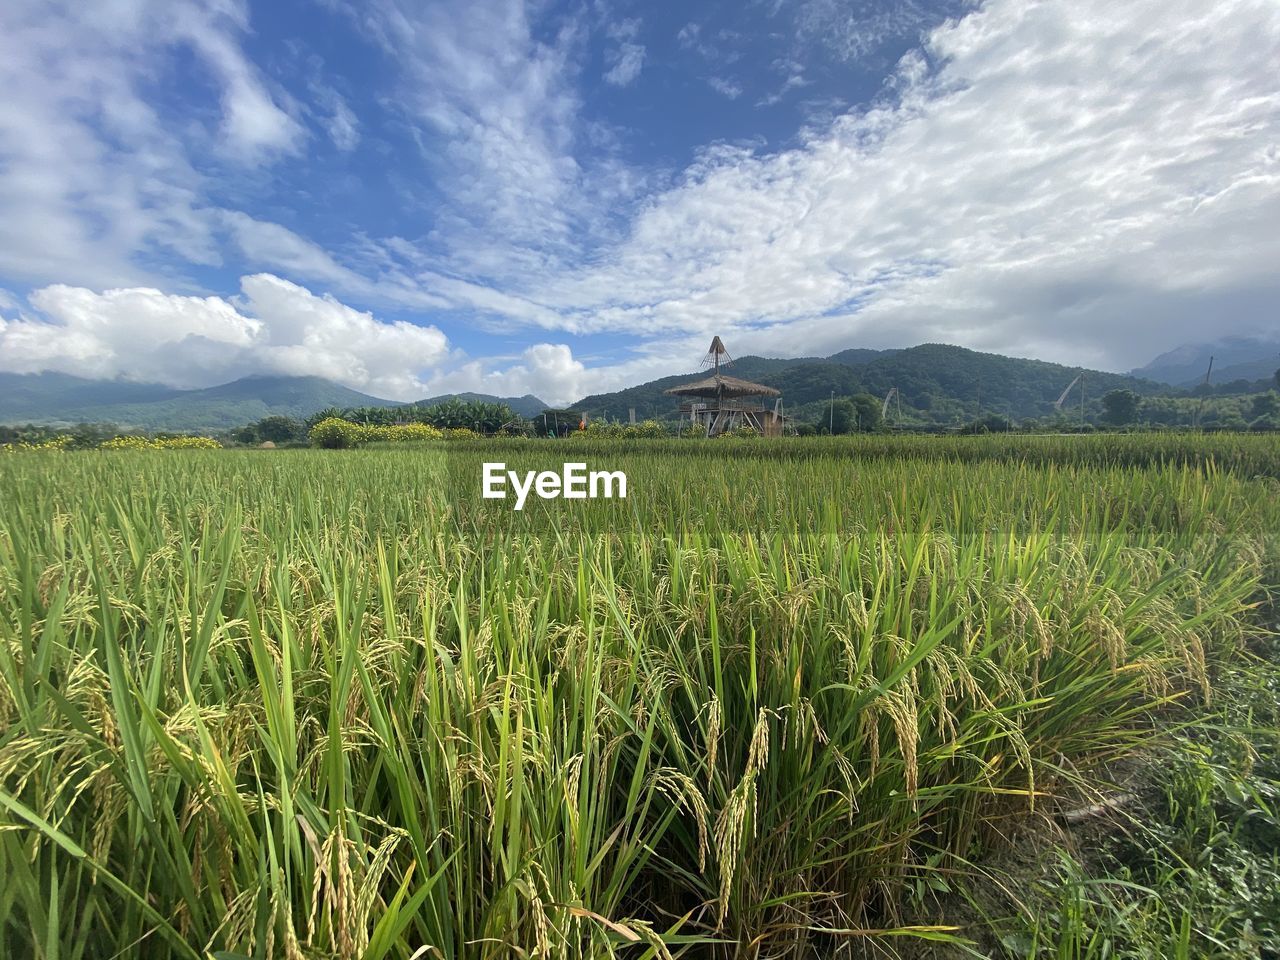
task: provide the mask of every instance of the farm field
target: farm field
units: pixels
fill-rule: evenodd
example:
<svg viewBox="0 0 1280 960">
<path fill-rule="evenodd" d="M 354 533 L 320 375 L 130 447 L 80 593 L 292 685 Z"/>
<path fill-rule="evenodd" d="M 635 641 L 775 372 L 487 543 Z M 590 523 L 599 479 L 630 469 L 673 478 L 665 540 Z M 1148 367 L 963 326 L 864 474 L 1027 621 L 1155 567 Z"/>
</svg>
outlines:
<svg viewBox="0 0 1280 960">
<path fill-rule="evenodd" d="M 1277 934 L 1230 905 L 1157 916 L 1129 954 L 1034 924 L 1000 935 L 963 893 L 1019 831 L 1107 797 L 1115 772 L 1163 748 L 1238 696 L 1240 669 L 1264 687 L 1275 666 L 1256 659 L 1276 618 L 1268 594 L 1280 585 L 1280 439 L 1269 435 L 598 441 L 495 440 L 347 451 L 122 450 L 10 454 L 0 466 L 0 955 L 60 958 L 152 957 L 419 958 L 593 957 L 1138 956 L 1157 943 L 1166 956 L 1275 956 Z M 529 502 L 522 511 L 480 497 L 481 463 L 550 470 L 569 459 L 628 475 L 627 499 Z M 1271 719 L 1239 746 L 1267 776 Z M 1261 787 L 1252 822 L 1277 824 Z"/>
</svg>

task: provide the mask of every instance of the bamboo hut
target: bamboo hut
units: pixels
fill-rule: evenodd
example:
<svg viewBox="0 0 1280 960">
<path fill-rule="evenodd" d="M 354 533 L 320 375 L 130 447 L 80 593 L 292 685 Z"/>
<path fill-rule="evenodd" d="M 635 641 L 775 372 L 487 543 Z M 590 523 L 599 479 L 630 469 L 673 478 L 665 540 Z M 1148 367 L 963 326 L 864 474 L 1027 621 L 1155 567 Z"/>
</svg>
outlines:
<svg viewBox="0 0 1280 960">
<path fill-rule="evenodd" d="M 685 398 L 680 407 L 682 418 L 687 415 L 692 423 L 701 424 L 707 436 L 714 436 L 744 426 L 750 427 L 766 436 L 779 436 L 783 431 L 784 419 L 780 411 L 780 400 L 770 409 L 765 406 L 764 399 L 780 397 L 780 390 L 727 375 L 722 369 L 733 363 L 720 337 L 715 335 L 702 365 L 712 367 L 712 375 L 663 391 L 667 394 Z"/>
</svg>

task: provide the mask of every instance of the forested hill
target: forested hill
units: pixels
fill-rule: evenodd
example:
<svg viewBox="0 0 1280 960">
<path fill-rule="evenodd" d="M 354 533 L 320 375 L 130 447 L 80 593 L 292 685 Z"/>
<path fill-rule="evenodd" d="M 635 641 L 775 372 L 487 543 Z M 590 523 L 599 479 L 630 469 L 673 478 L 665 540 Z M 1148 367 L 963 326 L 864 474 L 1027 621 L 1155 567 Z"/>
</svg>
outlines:
<svg viewBox="0 0 1280 960">
<path fill-rule="evenodd" d="M 1015 418 L 1042 417 L 1053 413 L 1053 403 L 1081 370 L 1049 362 L 991 354 L 943 344 L 927 344 L 895 351 L 847 350 L 827 358 L 771 359 L 749 356 L 738 359 L 729 370 L 733 375 L 780 389 L 785 409 L 792 411 L 827 400 L 833 392 L 839 397 L 865 392 L 882 398 L 896 385 L 904 404 L 925 419 L 948 423 L 959 417 L 976 416 L 979 411 L 1006 414 Z M 695 370 L 611 393 L 587 396 L 573 406 L 599 418 L 624 419 L 633 405 L 638 418 L 670 418 L 678 412 L 678 398 L 664 395 L 664 390 L 700 376 Z M 1125 388 L 1147 396 L 1168 391 L 1166 386 L 1127 375 L 1090 370 L 1085 372 L 1085 396 L 1096 399 L 1109 390 Z"/>
<path fill-rule="evenodd" d="M 415 401 L 414 406 L 429 407 L 452 401 L 470 403 L 505 404 L 515 413 L 526 418 L 533 418 L 548 408 L 548 404 L 532 394 L 528 394 L 518 397 L 504 397 L 488 394 L 469 392 L 444 394 Z"/>
</svg>

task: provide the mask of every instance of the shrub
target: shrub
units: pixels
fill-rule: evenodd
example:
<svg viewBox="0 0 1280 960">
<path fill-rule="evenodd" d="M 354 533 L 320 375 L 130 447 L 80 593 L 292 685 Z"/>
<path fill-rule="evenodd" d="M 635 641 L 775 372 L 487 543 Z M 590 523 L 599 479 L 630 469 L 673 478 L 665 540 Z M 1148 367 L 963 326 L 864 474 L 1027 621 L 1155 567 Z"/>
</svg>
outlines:
<svg viewBox="0 0 1280 960">
<path fill-rule="evenodd" d="M 180 436 L 154 439 L 136 435 L 112 437 L 100 444 L 99 449 L 106 450 L 174 449 L 221 449 L 222 444 L 213 438 L 198 436 Z"/>
<path fill-rule="evenodd" d="M 392 442 L 433 441 L 443 439 L 444 431 L 429 424 L 416 422 L 414 423 L 365 427 L 363 440 L 367 442 Z"/>
<path fill-rule="evenodd" d="M 74 439 L 71 435 L 61 435 L 39 442 L 33 443 L 22 441 L 0 445 L 0 452 L 9 453 L 47 451 L 60 451 L 68 448 Z"/>
<path fill-rule="evenodd" d="M 181 437 L 160 438 L 153 441 L 154 448 L 159 449 L 222 449 L 222 444 L 213 438 L 201 436 L 179 436 Z"/>
<path fill-rule="evenodd" d="M 647 419 L 635 425 L 630 428 L 630 435 L 641 438 L 659 438 L 668 436 L 668 431 L 665 425 L 658 421 L 651 419 Z"/>
<path fill-rule="evenodd" d="M 334 417 L 330 417 L 316 423 L 308 432 L 309 443 L 313 446 L 329 449 L 345 449 L 353 447 L 364 441 L 365 428 L 351 422 Z"/>
<path fill-rule="evenodd" d="M 588 424 L 586 430 L 575 430 L 568 435 L 572 437 L 594 439 L 653 439 L 664 438 L 671 435 L 665 424 L 653 419 L 648 419 L 637 424 L 629 424 L 616 421 L 594 421 Z"/>
<path fill-rule="evenodd" d="M 101 444 L 99 449 L 108 450 L 151 449 L 151 441 L 147 437 L 132 435 L 112 437 Z"/>
</svg>

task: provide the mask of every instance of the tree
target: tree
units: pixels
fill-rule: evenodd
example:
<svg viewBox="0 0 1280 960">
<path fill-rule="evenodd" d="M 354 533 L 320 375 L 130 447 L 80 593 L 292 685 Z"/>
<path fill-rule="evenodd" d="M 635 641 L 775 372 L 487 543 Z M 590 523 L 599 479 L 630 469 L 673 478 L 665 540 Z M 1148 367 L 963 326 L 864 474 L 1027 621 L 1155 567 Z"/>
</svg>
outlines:
<svg viewBox="0 0 1280 960">
<path fill-rule="evenodd" d="M 1263 418 L 1271 418 L 1280 412 L 1280 399 L 1275 392 L 1265 392 L 1257 395 L 1253 398 L 1250 415 L 1252 419 Z"/>
<path fill-rule="evenodd" d="M 328 407 L 313 414 L 306 419 L 306 425 L 309 429 L 322 421 L 332 419 L 342 419 L 344 413 L 341 409 L 334 407 Z"/>
<path fill-rule="evenodd" d="M 1273 379 L 1278 389 L 1280 389 L 1280 367 L 1273 373 Z"/>
<path fill-rule="evenodd" d="M 279 415 L 272 415 L 257 421 L 253 428 L 258 439 L 262 441 L 270 441 L 274 443 L 282 443 L 301 439 L 305 432 L 305 428 L 302 424 L 290 417 Z"/>
<path fill-rule="evenodd" d="M 1009 418 L 1000 414 L 993 413 L 973 420 L 961 428 L 960 433 L 965 435 L 992 433 L 1003 433 L 1012 431 L 1013 426 Z"/>
<path fill-rule="evenodd" d="M 881 426 L 882 419 L 881 415 L 882 401 L 867 393 L 858 393 L 851 398 L 855 409 L 854 429 L 864 432 L 873 432 Z"/>
<path fill-rule="evenodd" d="M 829 403 L 820 427 L 828 427 L 831 434 L 838 435 L 848 434 L 856 428 L 856 409 L 853 402 L 845 397 Z"/>
<path fill-rule="evenodd" d="M 1104 409 L 1103 420 L 1109 424 L 1118 426 L 1131 423 L 1136 419 L 1141 401 L 1139 395 L 1128 389 L 1117 389 L 1109 392 L 1101 399 Z"/>
<path fill-rule="evenodd" d="M 367 431 L 359 425 L 337 418 L 328 418 L 311 427 L 309 434 L 309 440 L 312 446 L 328 449 L 346 449 L 356 446 Z"/>
</svg>

